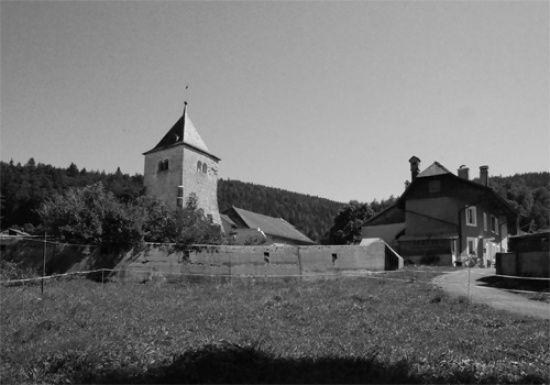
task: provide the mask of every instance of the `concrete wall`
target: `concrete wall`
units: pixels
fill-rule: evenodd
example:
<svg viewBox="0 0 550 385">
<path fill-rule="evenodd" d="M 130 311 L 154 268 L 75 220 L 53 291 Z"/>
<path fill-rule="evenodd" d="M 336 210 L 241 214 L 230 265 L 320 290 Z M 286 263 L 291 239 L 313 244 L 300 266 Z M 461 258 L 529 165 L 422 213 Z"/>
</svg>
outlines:
<svg viewBox="0 0 550 385">
<path fill-rule="evenodd" d="M 95 247 L 76 246 L 47 244 L 46 263 L 48 275 L 105 268 L 121 270 L 112 278 L 121 280 L 139 282 L 154 276 L 161 276 L 169 280 L 187 279 L 181 275 L 248 276 L 292 276 L 308 278 L 316 278 L 322 276 L 400 269 L 403 265 L 403 260 L 383 243 L 379 241 L 365 246 L 277 246 L 273 245 L 249 246 L 196 246 L 186 255 L 182 252 L 176 252 L 170 245 L 157 245 L 149 244 L 142 248 L 123 251 L 111 251 Z M 2 259 L 20 262 L 41 272 L 43 257 L 43 243 L 23 240 L 18 242 L 3 243 Z"/>
<path fill-rule="evenodd" d="M 501 253 L 496 253 L 496 273 L 499 275 L 503 275 L 527 277 L 531 277 L 550 278 L 550 253 L 543 251 L 538 251 L 534 252 L 523 252 L 517 253 L 513 252 Z"/>
</svg>

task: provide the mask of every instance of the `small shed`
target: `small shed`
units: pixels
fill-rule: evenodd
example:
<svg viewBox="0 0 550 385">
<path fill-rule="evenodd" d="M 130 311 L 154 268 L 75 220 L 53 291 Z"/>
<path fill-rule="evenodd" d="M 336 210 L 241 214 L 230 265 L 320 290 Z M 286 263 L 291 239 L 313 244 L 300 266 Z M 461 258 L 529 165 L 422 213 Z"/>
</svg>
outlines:
<svg viewBox="0 0 550 385">
<path fill-rule="evenodd" d="M 503 275 L 529 277 L 550 278 L 550 249 L 549 245 L 550 231 L 541 232 L 510 237 L 508 246 L 510 251 L 506 253 L 497 253 L 496 258 L 496 269 L 497 275 Z"/>
</svg>

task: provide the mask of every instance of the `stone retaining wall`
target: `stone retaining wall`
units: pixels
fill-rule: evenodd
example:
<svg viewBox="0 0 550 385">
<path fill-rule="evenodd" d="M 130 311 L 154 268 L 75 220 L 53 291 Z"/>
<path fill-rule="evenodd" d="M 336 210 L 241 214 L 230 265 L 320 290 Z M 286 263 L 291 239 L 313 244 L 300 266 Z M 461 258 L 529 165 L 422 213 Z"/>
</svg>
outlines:
<svg viewBox="0 0 550 385">
<path fill-rule="evenodd" d="M 162 276 L 169 280 L 175 280 L 187 275 L 291 277 L 314 278 L 336 276 L 343 274 L 371 272 L 400 269 L 403 265 L 403 259 L 394 252 L 380 239 L 367 245 L 347 246 L 278 246 L 274 245 L 250 246 L 240 246 L 224 245 L 216 246 L 196 245 L 187 253 L 175 251 L 171 245 L 148 244 L 128 250 L 110 250 L 100 247 L 73 246 L 64 244 L 47 243 L 46 252 L 46 275 L 106 268 L 119 270 L 110 278 L 128 281 L 142 281 L 155 276 Z M 33 241 L 27 240 L 8 241 L 2 240 L 2 259 L 18 262 L 42 272 L 44 247 L 40 240 Z"/>
</svg>

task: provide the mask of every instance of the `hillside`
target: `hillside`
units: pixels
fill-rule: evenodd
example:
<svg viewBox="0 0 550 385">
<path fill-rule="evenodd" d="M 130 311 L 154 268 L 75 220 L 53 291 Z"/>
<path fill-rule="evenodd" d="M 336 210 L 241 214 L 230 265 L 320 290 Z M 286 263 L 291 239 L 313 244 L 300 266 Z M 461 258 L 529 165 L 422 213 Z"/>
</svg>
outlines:
<svg viewBox="0 0 550 385">
<path fill-rule="evenodd" d="M 40 223 L 35 211 L 51 194 L 73 187 L 82 187 L 100 181 L 122 201 L 131 201 L 143 193 L 143 176 L 138 174 L 132 176 L 122 173 L 119 168 L 113 173 L 109 173 L 79 169 L 73 162 L 66 168 L 59 168 L 35 162 L 32 157 L 25 165 L 0 162 L 1 180 L 1 221 L 2 229 L 12 226 L 26 227 L 29 232 Z M 220 211 L 234 206 L 270 216 L 284 218 L 312 239 L 318 242 L 326 241 L 328 232 L 340 210 L 346 207 L 346 204 L 318 197 L 240 181 L 220 179 L 218 186 L 218 199 Z M 529 172 L 506 177 L 500 176 L 491 176 L 490 185 L 520 213 L 520 228 L 524 231 L 535 231 L 549 228 L 550 186 L 550 172 Z M 367 204 L 373 214 L 378 213 L 394 200 L 390 196 L 387 200 L 373 201 Z"/>
<path fill-rule="evenodd" d="M 315 196 L 306 195 L 276 188 L 253 184 L 236 180 L 229 180 L 220 179 L 218 185 L 218 202 L 220 211 L 222 212 L 232 206 L 274 217 L 280 217 L 292 224 L 299 230 L 316 242 L 321 242 L 332 225 L 335 217 L 344 204 Z"/>
</svg>

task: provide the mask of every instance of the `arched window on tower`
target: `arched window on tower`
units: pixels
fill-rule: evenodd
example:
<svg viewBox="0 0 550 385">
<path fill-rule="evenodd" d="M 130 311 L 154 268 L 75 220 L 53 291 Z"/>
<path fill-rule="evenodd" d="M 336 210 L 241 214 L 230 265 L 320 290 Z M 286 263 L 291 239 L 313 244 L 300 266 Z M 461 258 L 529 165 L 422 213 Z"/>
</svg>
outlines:
<svg viewBox="0 0 550 385">
<path fill-rule="evenodd" d="M 202 168 L 202 163 L 203 162 L 199 161 L 197 163 L 197 172 L 201 172 Z"/>
<path fill-rule="evenodd" d="M 166 160 L 164 160 L 164 169 L 166 172 L 169 168 L 169 162 L 166 158 Z"/>
</svg>

